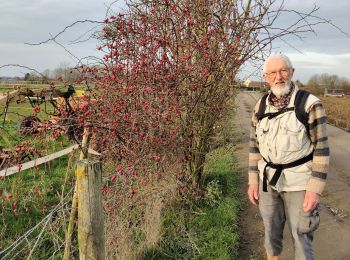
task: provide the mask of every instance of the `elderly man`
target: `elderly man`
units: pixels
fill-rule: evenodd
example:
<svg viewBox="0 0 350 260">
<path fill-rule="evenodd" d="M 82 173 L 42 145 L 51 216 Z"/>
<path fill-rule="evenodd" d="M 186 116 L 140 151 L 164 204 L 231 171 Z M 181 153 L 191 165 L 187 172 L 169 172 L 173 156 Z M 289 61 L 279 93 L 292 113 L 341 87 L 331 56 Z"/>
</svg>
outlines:
<svg viewBox="0 0 350 260">
<path fill-rule="evenodd" d="M 263 69 L 265 80 L 271 87 L 269 93 L 260 99 L 255 106 L 255 112 L 252 118 L 252 125 L 250 141 L 249 164 L 249 180 L 248 195 L 251 202 L 259 207 L 265 228 L 265 248 L 269 259 L 279 259 L 282 249 L 283 230 L 286 220 L 293 237 L 296 260 L 314 259 L 312 246 L 313 234 L 319 224 L 319 207 L 320 195 L 324 189 L 329 165 L 329 151 L 325 112 L 321 101 L 313 95 L 303 90 L 299 90 L 297 86 L 291 81 L 294 71 L 289 58 L 281 54 L 273 54 L 265 60 Z"/>
</svg>

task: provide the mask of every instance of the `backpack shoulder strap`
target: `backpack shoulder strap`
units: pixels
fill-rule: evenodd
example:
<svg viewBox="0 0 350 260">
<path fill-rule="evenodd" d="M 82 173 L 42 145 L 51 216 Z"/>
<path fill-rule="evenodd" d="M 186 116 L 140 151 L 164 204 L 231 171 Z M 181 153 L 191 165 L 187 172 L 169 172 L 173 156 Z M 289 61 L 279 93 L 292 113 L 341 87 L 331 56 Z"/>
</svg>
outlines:
<svg viewBox="0 0 350 260">
<path fill-rule="evenodd" d="M 309 126 L 308 123 L 308 114 L 305 109 L 306 102 L 310 94 L 310 93 L 304 90 L 301 89 L 300 88 L 296 94 L 296 95 L 294 103 L 295 111 L 297 119 L 305 126 L 308 131 Z"/>
<path fill-rule="evenodd" d="M 268 94 L 266 94 L 261 98 L 258 111 L 256 114 L 256 116 L 259 122 L 262 119 L 264 114 L 265 114 L 266 104 L 266 100 L 268 96 Z"/>
</svg>

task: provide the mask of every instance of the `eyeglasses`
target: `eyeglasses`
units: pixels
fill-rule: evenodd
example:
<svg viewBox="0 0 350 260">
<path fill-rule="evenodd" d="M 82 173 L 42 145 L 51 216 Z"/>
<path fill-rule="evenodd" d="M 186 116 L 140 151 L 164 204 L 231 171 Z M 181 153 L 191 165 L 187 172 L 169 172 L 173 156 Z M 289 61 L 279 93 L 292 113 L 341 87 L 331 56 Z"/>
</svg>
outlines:
<svg viewBox="0 0 350 260">
<path fill-rule="evenodd" d="M 266 73 L 265 74 L 266 77 L 270 78 L 274 78 L 278 75 L 276 74 L 279 73 L 284 77 L 287 77 L 290 73 L 291 68 L 284 68 L 286 69 L 282 69 L 278 71 L 274 71 Z"/>
</svg>

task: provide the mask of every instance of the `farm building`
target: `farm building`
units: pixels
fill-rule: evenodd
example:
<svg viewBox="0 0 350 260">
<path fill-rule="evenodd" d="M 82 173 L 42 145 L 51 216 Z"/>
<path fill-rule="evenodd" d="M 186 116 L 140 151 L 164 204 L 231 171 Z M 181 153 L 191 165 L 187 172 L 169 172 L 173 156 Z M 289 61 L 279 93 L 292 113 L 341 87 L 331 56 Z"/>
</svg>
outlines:
<svg viewBox="0 0 350 260">
<path fill-rule="evenodd" d="M 345 91 L 341 88 L 326 88 L 325 87 L 324 96 L 341 97 L 342 97 L 346 95 Z"/>
</svg>

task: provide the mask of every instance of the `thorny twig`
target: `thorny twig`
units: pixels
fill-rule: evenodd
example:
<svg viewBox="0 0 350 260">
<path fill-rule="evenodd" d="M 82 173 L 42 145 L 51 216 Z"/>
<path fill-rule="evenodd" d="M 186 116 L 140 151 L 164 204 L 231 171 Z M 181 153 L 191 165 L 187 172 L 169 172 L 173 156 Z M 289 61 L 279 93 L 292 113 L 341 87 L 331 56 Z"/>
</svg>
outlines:
<svg viewBox="0 0 350 260">
<path fill-rule="evenodd" d="M 44 41 L 43 41 L 36 43 L 24 43 L 27 45 L 32 45 L 34 46 L 44 44 L 49 42 L 52 41 L 56 40 L 56 39 L 70 28 L 71 28 L 78 24 L 86 23 L 90 23 L 103 24 L 104 22 L 92 20 L 87 19 L 85 20 L 80 20 L 76 21 L 73 23 L 67 26 L 62 30 L 58 33 L 52 37 Z"/>
</svg>

